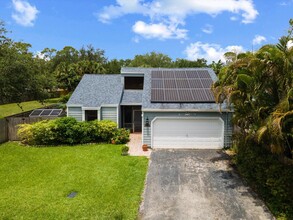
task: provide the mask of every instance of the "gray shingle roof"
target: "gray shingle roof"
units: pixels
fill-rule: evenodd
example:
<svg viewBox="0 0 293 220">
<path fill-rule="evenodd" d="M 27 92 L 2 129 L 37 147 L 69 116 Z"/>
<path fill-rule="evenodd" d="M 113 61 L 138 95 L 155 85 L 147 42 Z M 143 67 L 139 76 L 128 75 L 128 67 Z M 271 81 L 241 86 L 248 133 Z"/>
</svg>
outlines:
<svg viewBox="0 0 293 220">
<path fill-rule="evenodd" d="M 81 105 L 84 107 L 100 107 L 101 105 L 105 105 L 109 104 L 118 105 L 120 102 L 123 87 L 123 83 L 121 81 L 121 75 L 119 74 L 115 75 L 85 74 L 73 93 L 71 97 L 67 103 L 68 106 L 73 105 Z"/>
<path fill-rule="evenodd" d="M 125 67 L 121 69 L 121 73 L 133 74 L 138 73 L 144 73 L 144 88 L 142 91 L 134 90 L 123 90 L 123 82 L 121 74 L 113 75 L 98 75 L 94 74 L 90 75 L 85 75 L 82 79 L 72 95 L 67 104 L 69 106 L 80 105 L 84 107 L 99 107 L 102 105 L 109 105 L 107 104 L 119 105 L 142 104 L 142 110 L 149 111 L 171 110 L 180 111 L 219 111 L 219 105 L 215 103 L 151 103 L 151 70 L 169 70 L 166 68 L 133 68 Z M 215 74 L 210 68 L 191 68 L 197 70 L 207 70 L 214 82 L 218 79 Z M 224 103 L 222 106 L 222 111 L 229 111 Z M 191 70 L 190 68 L 183 69 L 181 68 L 177 70 Z M 176 70 L 174 68 L 170 70 Z"/>
<path fill-rule="evenodd" d="M 130 104 L 141 105 L 142 103 L 142 98 L 143 90 L 124 90 L 122 97 L 121 105 L 132 105 Z"/>
<path fill-rule="evenodd" d="M 151 71 L 154 70 L 168 70 L 168 68 L 132 68 L 126 67 L 128 68 L 122 68 L 121 72 L 130 73 L 139 73 L 144 72 L 144 88 L 142 98 L 142 110 L 153 111 L 160 110 L 191 111 L 219 111 L 219 105 L 215 103 L 152 103 L 151 100 Z M 207 70 L 209 73 L 213 81 L 214 81 L 218 80 L 214 72 L 209 68 L 180 68 L 176 69 L 172 68 L 169 70 Z M 221 110 L 225 111 L 226 107 L 227 106 L 223 105 Z"/>
</svg>

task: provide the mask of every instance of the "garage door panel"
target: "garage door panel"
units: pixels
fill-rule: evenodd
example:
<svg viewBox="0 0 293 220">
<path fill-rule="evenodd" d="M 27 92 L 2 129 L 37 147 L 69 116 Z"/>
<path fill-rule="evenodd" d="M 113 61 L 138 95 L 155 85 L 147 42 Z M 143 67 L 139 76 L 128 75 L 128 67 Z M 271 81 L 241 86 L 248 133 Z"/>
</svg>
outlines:
<svg viewBox="0 0 293 220">
<path fill-rule="evenodd" d="M 152 135 L 154 148 L 196 148 L 200 149 L 211 148 L 222 148 L 223 138 L 223 121 L 218 118 L 211 119 L 177 118 L 161 118 L 154 121 L 153 126 L 153 135 Z"/>
<path fill-rule="evenodd" d="M 171 138 L 165 139 L 167 138 L 155 138 L 154 141 L 155 144 L 156 142 L 156 148 L 182 148 L 180 149 L 189 148 L 201 149 L 210 148 L 221 148 L 221 144 L 220 146 L 221 139 L 219 138 L 212 138 L 214 139 L 208 138 L 180 138 L 182 139 L 175 138 Z"/>
</svg>

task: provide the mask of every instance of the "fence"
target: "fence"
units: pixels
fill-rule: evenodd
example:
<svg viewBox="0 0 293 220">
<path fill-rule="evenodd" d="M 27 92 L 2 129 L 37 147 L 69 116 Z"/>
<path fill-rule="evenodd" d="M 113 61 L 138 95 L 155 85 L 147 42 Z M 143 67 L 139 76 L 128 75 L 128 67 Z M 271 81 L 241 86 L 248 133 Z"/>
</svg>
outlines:
<svg viewBox="0 0 293 220">
<path fill-rule="evenodd" d="M 8 141 L 8 127 L 7 122 L 5 118 L 1 119 L 0 120 L 0 143 L 2 143 Z"/>
<path fill-rule="evenodd" d="M 8 119 L 7 117 L 8 133 L 8 140 L 12 141 L 16 141 L 20 140 L 18 136 L 17 137 L 18 125 L 21 124 L 31 124 L 35 122 L 41 121 L 42 120 L 51 119 L 55 119 L 55 116 L 54 118 L 50 117 L 14 117 L 9 117 Z"/>
<path fill-rule="evenodd" d="M 55 117 L 6 117 L 8 118 L 0 119 L 0 143 L 2 143 L 8 141 L 16 141 L 20 140 L 18 136 L 17 137 L 18 125 L 21 124 L 31 124 L 35 122 L 48 119 L 55 119 Z"/>
</svg>

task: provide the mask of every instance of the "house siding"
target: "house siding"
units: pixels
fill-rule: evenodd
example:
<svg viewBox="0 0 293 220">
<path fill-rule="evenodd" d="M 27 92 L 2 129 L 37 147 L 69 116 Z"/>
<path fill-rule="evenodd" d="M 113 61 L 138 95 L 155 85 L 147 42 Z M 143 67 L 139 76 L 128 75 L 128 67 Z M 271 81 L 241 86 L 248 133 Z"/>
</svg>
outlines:
<svg viewBox="0 0 293 220">
<path fill-rule="evenodd" d="M 147 117 L 149 120 L 150 124 L 155 117 L 207 117 L 220 117 L 224 122 L 224 147 L 230 147 L 232 144 L 232 137 L 233 127 L 231 121 L 232 117 L 232 113 L 227 113 L 207 112 L 186 113 L 178 112 L 144 112 L 143 115 L 143 122 L 145 122 Z M 143 144 L 148 144 L 146 145 L 151 146 L 151 127 L 147 127 L 143 126 Z"/>
<path fill-rule="evenodd" d="M 117 119 L 117 107 L 102 107 L 101 110 L 101 120 L 110 120 L 116 123 L 118 122 Z"/>
<path fill-rule="evenodd" d="M 76 119 L 78 121 L 82 121 L 82 113 L 83 115 L 82 108 L 80 107 L 68 107 L 67 112 L 68 110 L 68 117 L 72 117 Z"/>
<path fill-rule="evenodd" d="M 225 116 L 225 120 L 227 120 L 223 122 L 225 122 L 224 141 L 224 146 L 227 147 L 232 147 L 232 139 L 233 129 L 232 118 L 233 114 L 230 112 L 226 112 L 228 113 L 223 113 Z"/>
</svg>

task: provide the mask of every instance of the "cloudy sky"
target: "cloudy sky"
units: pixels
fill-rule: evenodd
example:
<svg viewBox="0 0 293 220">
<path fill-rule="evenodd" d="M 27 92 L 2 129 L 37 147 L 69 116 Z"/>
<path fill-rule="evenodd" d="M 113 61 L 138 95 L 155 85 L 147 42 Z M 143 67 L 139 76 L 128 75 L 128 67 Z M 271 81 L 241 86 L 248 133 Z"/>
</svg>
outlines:
<svg viewBox="0 0 293 220">
<path fill-rule="evenodd" d="M 191 60 L 203 57 L 209 61 L 221 59 L 223 54 L 228 51 L 240 51 L 255 50 L 262 45 L 270 43 L 276 43 L 279 37 L 287 33 L 289 19 L 293 17 L 293 0 L 175 0 L 86 0 L 80 1 L 58 0 L 0 0 L 0 19 L 4 21 L 8 30 L 13 31 L 9 36 L 15 40 L 20 40 L 32 44 L 32 52 L 40 51 L 46 47 L 53 48 L 60 50 L 65 46 L 72 46 L 76 48 L 90 44 L 97 48 L 104 49 L 109 60 L 114 58 L 121 59 L 132 58 L 137 54 L 142 54 L 153 51 L 164 53 L 174 59 L 179 58 L 186 58 Z"/>
</svg>

